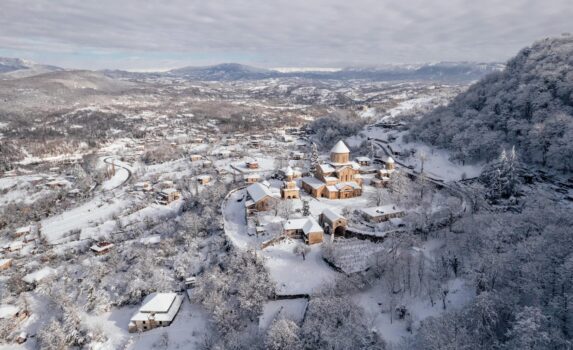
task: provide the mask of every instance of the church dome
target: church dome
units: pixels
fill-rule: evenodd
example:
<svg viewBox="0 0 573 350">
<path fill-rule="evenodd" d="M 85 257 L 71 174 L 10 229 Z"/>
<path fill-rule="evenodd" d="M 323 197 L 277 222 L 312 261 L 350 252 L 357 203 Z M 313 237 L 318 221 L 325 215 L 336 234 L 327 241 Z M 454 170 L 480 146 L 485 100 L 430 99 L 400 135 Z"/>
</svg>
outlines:
<svg viewBox="0 0 573 350">
<path fill-rule="evenodd" d="M 341 140 L 331 149 L 331 153 L 342 154 L 346 153 L 350 153 L 350 151 L 343 141 Z"/>
</svg>

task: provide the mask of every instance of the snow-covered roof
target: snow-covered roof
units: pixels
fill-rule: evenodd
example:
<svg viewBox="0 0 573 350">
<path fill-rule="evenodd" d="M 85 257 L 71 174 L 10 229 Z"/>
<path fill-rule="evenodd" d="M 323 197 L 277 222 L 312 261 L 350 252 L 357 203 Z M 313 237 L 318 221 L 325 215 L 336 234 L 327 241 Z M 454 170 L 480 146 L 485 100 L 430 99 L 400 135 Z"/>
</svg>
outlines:
<svg viewBox="0 0 573 350">
<path fill-rule="evenodd" d="M 255 183 L 247 187 L 247 192 L 250 197 L 254 202 L 258 202 L 268 196 L 272 196 L 273 195 L 269 187 L 265 186 L 264 185 L 259 183 Z"/>
<path fill-rule="evenodd" d="M 394 214 L 403 212 L 403 210 L 399 208 L 394 205 L 390 204 L 391 205 L 377 206 L 378 207 L 363 208 L 359 209 L 364 213 L 372 217 L 382 216 L 383 215 Z"/>
<path fill-rule="evenodd" d="M 170 308 L 177 295 L 176 293 L 157 293 L 152 299 L 148 301 L 140 308 L 140 312 L 156 312 L 154 313 L 163 312 L 167 312 Z"/>
<path fill-rule="evenodd" d="M 16 230 L 15 233 L 18 234 L 22 234 L 31 232 L 32 228 L 32 226 L 30 225 L 22 227 L 21 227 Z"/>
<path fill-rule="evenodd" d="M 139 312 L 134 315 L 131 319 L 131 321 L 146 321 L 150 319 L 153 319 L 157 321 L 166 321 L 170 322 L 173 320 L 179 309 L 183 300 L 182 296 L 176 293 L 170 292 L 172 293 L 158 293 L 149 295 L 146 299 L 146 303 L 140 308 Z"/>
<path fill-rule="evenodd" d="M 284 171 L 285 175 L 294 175 L 294 169 L 293 171 L 292 167 L 288 166 Z"/>
<path fill-rule="evenodd" d="M 155 244 L 160 243 L 161 239 L 161 236 L 159 235 L 154 235 L 152 236 L 144 237 L 140 239 L 140 242 L 144 244 Z"/>
<path fill-rule="evenodd" d="M 386 161 L 386 163 L 390 163 L 391 164 L 395 162 L 393 158 L 390 156 L 389 156 Z"/>
<path fill-rule="evenodd" d="M 318 179 L 317 179 L 313 177 L 304 177 L 302 180 L 302 182 L 306 183 L 306 184 L 314 189 L 317 189 L 325 185 L 325 183 L 324 183 Z"/>
<path fill-rule="evenodd" d="M 101 252 L 110 249 L 114 246 L 114 244 L 105 242 L 107 243 L 101 243 L 93 244 L 90 248 L 91 250 L 97 252 Z"/>
<path fill-rule="evenodd" d="M 10 250 L 14 251 L 15 250 L 19 250 L 23 248 L 24 244 L 24 242 L 20 241 L 15 241 L 10 244 Z"/>
<path fill-rule="evenodd" d="M 354 189 L 360 189 L 361 187 L 357 183 L 353 182 L 342 182 L 344 183 L 339 183 L 335 185 L 339 190 L 345 187 L 349 186 L 353 188 Z"/>
<path fill-rule="evenodd" d="M 331 150 L 331 153 L 350 153 L 350 151 L 343 141 L 341 140 L 339 140 Z"/>
<path fill-rule="evenodd" d="M 356 161 L 361 162 L 371 162 L 371 159 L 368 157 L 362 156 L 358 156 L 360 157 L 356 157 Z"/>
<path fill-rule="evenodd" d="M 38 282 L 45 278 L 54 274 L 55 274 L 56 270 L 50 267 L 45 267 L 41 269 L 27 275 L 22 278 L 25 282 L 30 283 Z"/>
<path fill-rule="evenodd" d="M 175 188 L 166 188 L 161 191 L 162 193 L 167 195 L 178 192 Z"/>
<path fill-rule="evenodd" d="M 325 173 L 331 173 L 337 170 L 332 166 L 329 164 L 320 164 L 319 166 L 322 172 Z"/>
<path fill-rule="evenodd" d="M 303 228 L 304 235 L 308 235 L 309 233 L 318 232 L 323 232 L 322 228 L 314 218 L 310 217 L 309 217 Z"/>
<path fill-rule="evenodd" d="M 325 208 L 322 213 L 323 215 L 331 221 L 335 221 L 339 219 L 343 219 L 343 216 L 335 212 L 329 208 Z"/>
<path fill-rule="evenodd" d="M 246 179 L 259 179 L 260 177 L 260 175 L 255 173 L 250 173 L 252 174 L 247 174 L 243 177 Z"/>
<path fill-rule="evenodd" d="M 4 265 L 11 262 L 13 260 L 10 258 L 3 258 L 5 259 L 0 259 L 0 266 Z"/>
<path fill-rule="evenodd" d="M 302 230 L 308 220 L 308 218 L 299 218 L 297 219 L 290 219 L 285 222 L 284 222 L 283 226 L 284 230 Z"/>
<path fill-rule="evenodd" d="M 7 304 L 3 304 L 1 305 L 0 306 L 0 319 L 5 319 L 13 317 L 19 312 L 19 308 L 16 306 Z"/>
</svg>

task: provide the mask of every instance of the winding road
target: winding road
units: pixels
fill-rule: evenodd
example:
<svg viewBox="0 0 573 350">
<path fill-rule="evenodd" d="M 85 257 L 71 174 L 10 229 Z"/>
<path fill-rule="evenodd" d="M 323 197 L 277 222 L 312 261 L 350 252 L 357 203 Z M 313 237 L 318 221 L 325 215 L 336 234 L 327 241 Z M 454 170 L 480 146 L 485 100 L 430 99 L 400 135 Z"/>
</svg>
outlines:
<svg viewBox="0 0 573 350">
<path fill-rule="evenodd" d="M 120 161 L 116 161 L 112 156 L 108 156 L 108 157 L 103 158 L 103 162 L 107 164 L 113 165 L 126 171 L 127 172 L 127 176 L 121 183 L 117 185 L 112 188 L 106 189 L 104 190 L 110 191 L 114 190 L 125 184 L 132 176 L 132 170 L 127 167 L 123 165 L 122 165 Z"/>
</svg>

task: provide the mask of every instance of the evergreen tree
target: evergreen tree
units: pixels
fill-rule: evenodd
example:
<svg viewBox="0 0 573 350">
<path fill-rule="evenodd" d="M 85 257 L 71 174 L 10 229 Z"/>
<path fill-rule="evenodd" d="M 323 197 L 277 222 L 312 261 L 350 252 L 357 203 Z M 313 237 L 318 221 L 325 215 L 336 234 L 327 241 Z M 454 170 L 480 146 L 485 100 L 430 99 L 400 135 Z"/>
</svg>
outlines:
<svg viewBox="0 0 573 350">
<path fill-rule="evenodd" d="M 310 161 L 311 159 L 311 170 L 310 168 L 311 173 L 315 174 L 319 165 L 319 159 L 318 150 L 316 145 L 313 141 L 312 145 L 311 156 Z"/>
<path fill-rule="evenodd" d="M 303 200 L 302 214 L 305 218 L 306 217 L 310 215 L 309 201 L 307 200 Z"/>
</svg>

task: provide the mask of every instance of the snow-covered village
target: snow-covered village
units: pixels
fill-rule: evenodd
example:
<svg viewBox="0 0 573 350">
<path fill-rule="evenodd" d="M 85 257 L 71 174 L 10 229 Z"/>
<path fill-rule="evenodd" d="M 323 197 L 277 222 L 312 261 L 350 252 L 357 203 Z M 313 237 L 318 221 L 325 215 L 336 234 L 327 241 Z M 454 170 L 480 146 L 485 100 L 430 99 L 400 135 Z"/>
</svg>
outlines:
<svg viewBox="0 0 573 350">
<path fill-rule="evenodd" d="M 106 62 L 105 68 L 73 69 L 16 58 L 0 58 L 0 349 L 272 349 L 391 349 L 572 349 L 573 248 L 571 229 L 573 222 L 573 131 L 572 36 L 560 33 L 552 38 L 527 41 L 502 57 L 483 63 L 465 61 L 337 68 L 296 67 L 262 68 L 235 63 L 154 70 L 132 70 Z M 152 7 L 137 10 L 164 13 Z M 0 56 L 5 39 L 0 35 Z M 77 4 L 78 15 L 87 10 Z"/>
</svg>

